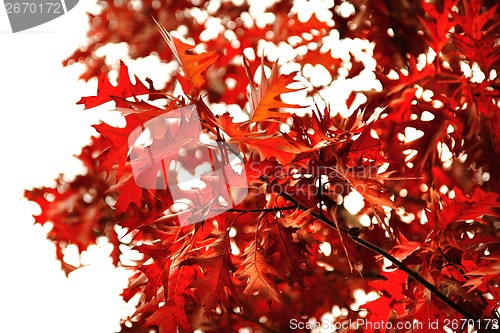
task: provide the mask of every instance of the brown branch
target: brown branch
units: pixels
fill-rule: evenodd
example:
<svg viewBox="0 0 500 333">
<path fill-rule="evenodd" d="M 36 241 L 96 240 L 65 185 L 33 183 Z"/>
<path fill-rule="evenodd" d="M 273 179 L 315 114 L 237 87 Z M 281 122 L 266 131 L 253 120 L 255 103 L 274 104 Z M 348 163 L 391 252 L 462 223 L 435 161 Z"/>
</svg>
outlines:
<svg viewBox="0 0 500 333">
<path fill-rule="evenodd" d="M 479 318 L 474 315 L 454 302 L 449 298 L 438 290 L 434 285 L 429 282 L 419 274 L 411 269 L 389 253 L 374 244 L 351 233 L 350 234 L 348 229 L 339 225 L 338 228 L 333 221 L 331 221 L 324 216 L 314 211 L 310 211 L 310 215 L 323 222 L 329 226 L 344 233 L 347 237 L 356 243 L 384 257 L 396 266 L 422 285 L 434 295 L 448 306 L 465 317 L 474 321 L 474 323 L 479 323 Z M 306 211 L 310 208 L 300 203 L 291 195 L 285 192 L 279 192 L 281 196 L 295 205 L 301 210 Z M 479 326 L 478 331 L 494 333 L 489 329 L 481 329 Z M 260 178 L 268 184 L 270 183 L 263 177 Z"/>
<path fill-rule="evenodd" d="M 241 212 L 246 213 L 259 212 L 273 212 L 286 210 L 295 209 L 299 207 L 296 205 L 290 205 L 292 206 L 280 207 L 265 208 L 259 209 L 244 209 L 232 208 L 224 211 L 233 212 Z"/>
</svg>

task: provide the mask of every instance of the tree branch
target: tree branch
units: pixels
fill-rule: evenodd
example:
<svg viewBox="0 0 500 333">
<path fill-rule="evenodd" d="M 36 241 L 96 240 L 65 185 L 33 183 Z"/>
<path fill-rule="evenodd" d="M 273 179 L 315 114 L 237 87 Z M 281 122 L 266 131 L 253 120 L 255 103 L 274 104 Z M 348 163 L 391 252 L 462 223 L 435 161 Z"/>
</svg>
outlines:
<svg viewBox="0 0 500 333">
<path fill-rule="evenodd" d="M 265 208 L 259 209 L 244 209 L 232 208 L 225 211 L 232 212 L 241 212 L 245 213 L 258 212 L 274 212 L 278 211 L 294 209 L 298 208 L 298 206 L 296 205 L 290 205 L 292 206 L 280 207 Z"/>
<path fill-rule="evenodd" d="M 417 281 L 448 306 L 465 317 L 474 321 L 475 324 L 478 324 L 480 319 L 455 303 L 419 274 L 404 264 L 386 251 L 368 241 L 365 240 L 349 232 L 349 229 L 341 226 L 337 227 L 333 221 L 331 221 L 321 214 L 311 210 L 310 215 L 323 222 L 333 228 L 342 232 L 350 239 L 356 243 L 386 258 L 397 267 L 406 273 L 411 277 Z M 295 205 L 303 211 L 306 211 L 310 208 L 300 203 L 299 203 L 297 199 L 285 192 L 278 192 L 281 196 Z M 478 327 L 478 331 L 494 333 L 489 329 L 482 329 Z M 270 183 L 263 177 L 260 178 L 268 184 Z"/>
</svg>

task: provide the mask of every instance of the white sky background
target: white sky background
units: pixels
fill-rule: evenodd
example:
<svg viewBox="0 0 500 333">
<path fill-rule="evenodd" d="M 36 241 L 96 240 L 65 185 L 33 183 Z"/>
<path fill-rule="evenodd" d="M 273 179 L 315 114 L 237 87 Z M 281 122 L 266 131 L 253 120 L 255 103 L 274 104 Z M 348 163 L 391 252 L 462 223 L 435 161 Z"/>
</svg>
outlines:
<svg viewBox="0 0 500 333">
<path fill-rule="evenodd" d="M 80 165 L 74 157 L 88 141 L 93 131 L 91 125 L 98 122 L 103 111 L 82 111 L 83 107 L 75 105 L 81 96 L 95 93 L 95 83 L 87 85 L 82 82 L 77 82 L 81 67 L 62 68 L 61 61 L 72 53 L 85 38 L 87 23 L 86 11 L 95 1 L 83 0 L 72 10 L 57 19 L 24 32 L 13 34 L 3 5 L 0 0 L 0 146 L 2 150 L 0 169 L 0 218 L 2 238 L 0 245 L 0 331 L 7 333 L 19 332 L 82 333 L 111 333 L 118 329 L 117 323 L 123 311 L 119 294 L 127 282 L 124 271 L 115 270 L 105 255 L 106 251 L 93 248 L 86 257 L 92 264 L 71 274 L 68 280 L 59 268 L 59 264 L 55 259 L 55 248 L 45 237 L 45 231 L 38 225 L 34 226 L 32 215 L 39 211 L 37 205 L 21 199 L 24 189 L 36 186 L 50 185 L 60 172 L 70 175 L 79 173 Z"/>
</svg>

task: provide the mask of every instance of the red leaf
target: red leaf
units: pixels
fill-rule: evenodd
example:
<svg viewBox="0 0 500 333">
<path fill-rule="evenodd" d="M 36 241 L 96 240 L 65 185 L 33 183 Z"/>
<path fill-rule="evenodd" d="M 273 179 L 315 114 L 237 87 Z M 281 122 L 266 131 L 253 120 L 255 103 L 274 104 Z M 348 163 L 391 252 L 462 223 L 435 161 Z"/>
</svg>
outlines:
<svg viewBox="0 0 500 333">
<path fill-rule="evenodd" d="M 483 218 L 486 216 L 500 217 L 500 214 L 492 210 L 494 208 L 500 208 L 499 194 L 490 192 L 484 192 L 480 187 L 476 187 L 470 196 L 466 196 L 460 189 L 455 187 L 455 199 L 449 199 L 446 195 L 441 195 L 444 202 L 444 207 L 440 213 L 441 223 L 446 226 L 453 222 L 471 220 L 485 224 L 490 224 Z"/>
<path fill-rule="evenodd" d="M 348 109 L 350 109 L 352 105 L 352 104 L 354 101 L 357 94 L 355 91 L 352 91 L 349 95 L 346 101 L 347 110 Z"/>
<path fill-rule="evenodd" d="M 76 245 L 80 253 L 90 245 L 95 243 L 99 235 L 106 235 L 109 230 L 106 224 L 112 220 L 113 214 L 100 195 L 108 187 L 101 178 L 93 174 L 77 176 L 72 182 L 68 182 L 62 175 L 56 180 L 56 188 L 41 188 L 25 191 L 25 197 L 37 203 L 41 209 L 41 213 L 35 217 L 35 222 L 42 225 L 52 222 L 53 226 L 48 233 L 48 238 L 53 240 L 57 245 L 63 248 L 70 244 Z M 62 253 L 59 259 L 62 259 Z"/>
<path fill-rule="evenodd" d="M 138 187 L 132 174 L 130 174 L 125 178 L 121 177 L 117 184 L 113 185 L 108 189 L 107 193 L 117 193 L 118 195 L 116 202 L 114 206 L 116 214 L 119 215 L 126 212 L 129 205 L 134 204 L 138 207 L 140 207 L 142 202 L 142 188 Z"/>
<path fill-rule="evenodd" d="M 192 326 L 187 316 L 182 304 L 170 302 L 167 302 L 167 304 L 163 305 L 150 316 L 146 320 L 144 326 L 150 327 L 151 326 L 159 326 L 159 333 L 164 333 L 177 332 L 179 328 L 190 331 L 192 330 Z"/>
<path fill-rule="evenodd" d="M 84 104 L 86 110 L 113 100 L 114 97 L 126 98 L 150 93 L 150 89 L 147 87 L 135 76 L 135 84 L 132 83 L 130 79 L 127 66 L 121 61 L 120 64 L 120 72 L 117 86 L 113 86 L 110 82 L 105 73 L 101 73 L 99 77 L 98 84 L 97 95 L 95 96 L 84 97 L 76 104 Z"/>
<path fill-rule="evenodd" d="M 214 238 L 209 238 L 199 246 L 205 245 L 209 247 L 209 250 L 195 257 L 188 258 L 187 260 L 183 261 L 182 265 L 200 265 L 203 269 L 204 275 L 190 284 L 187 288 L 195 288 L 194 295 L 199 295 L 199 299 L 205 310 L 204 312 L 207 317 L 211 316 L 213 312 L 220 303 L 228 310 L 228 293 L 226 293 L 226 288 L 230 291 L 233 297 L 237 299 L 238 295 L 232 280 L 230 271 L 233 266 L 230 256 L 230 248 L 229 240 L 226 233 L 221 233 Z"/>
<path fill-rule="evenodd" d="M 176 38 L 171 36 L 169 32 L 157 22 L 155 21 L 159 29 L 162 36 L 173 53 L 183 70 L 183 76 L 179 80 L 185 93 L 190 96 L 198 96 L 200 93 L 206 82 L 206 70 L 217 61 L 218 56 L 217 52 L 209 52 L 198 54 L 195 53 L 194 46 L 189 45 L 182 42 Z"/>
<path fill-rule="evenodd" d="M 127 123 L 124 128 L 118 128 L 103 122 L 97 125 L 92 126 L 104 137 L 110 142 L 111 146 L 98 157 L 99 163 L 98 171 L 101 172 L 105 171 L 109 177 L 109 175 L 114 165 L 117 164 L 116 182 L 118 181 L 123 173 L 128 156 L 128 150 L 129 146 L 128 139 L 133 130 L 143 123 L 134 115 L 130 115 L 125 117 Z"/>
<path fill-rule="evenodd" d="M 273 300 L 279 303 L 283 303 L 283 296 L 273 280 L 274 277 L 280 277 L 284 279 L 284 273 L 279 271 L 275 266 L 274 268 L 265 255 L 264 249 L 258 243 L 254 242 L 247 250 L 244 255 L 244 259 L 240 265 L 244 269 L 238 273 L 238 277 L 243 280 L 247 280 L 247 284 L 244 293 L 246 296 L 250 296 L 257 292 L 267 300 Z"/>
<path fill-rule="evenodd" d="M 281 119 L 290 117 L 289 113 L 277 111 L 281 108 L 303 108 L 298 105 L 286 103 L 281 100 L 281 94 L 299 91 L 305 88 L 287 88 L 287 86 L 298 81 L 294 79 L 298 72 L 293 72 L 286 75 L 285 74 L 279 75 L 277 62 L 274 64 L 271 70 L 271 74 L 268 79 L 265 74 L 263 60 L 261 64 L 261 82 L 257 88 L 255 83 L 246 59 L 244 59 L 244 64 L 250 84 L 250 92 L 249 96 L 250 108 L 250 122 L 268 121 L 273 118 Z"/>
<path fill-rule="evenodd" d="M 370 311 L 371 314 L 368 320 L 370 324 L 365 325 L 369 328 L 364 332 L 370 333 L 374 331 L 377 323 L 385 322 L 386 323 L 389 321 L 389 317 L 393 311 L 402 314 L 404 311 L 404 307 L 401 302 L 405 297 L 403 291 L 408 277 L 406 273 L 398 269 L 392 272 L 386 272 L 381 274 L 384 279 L 369 282 L 370 286 L 381 292 L 381 296 L 376 300 L 369 302 L 362 306 L 364 308 Z M 385 332 L 387 325 L 385 325 L 381 332 Z"/>
<path fill-rule="evenodd" d="M 485 257 L 483 261 L 484 265 L 470 271 L 465 275 L 475 276 L 475 278 L 470 279 L 465 282 L 462 286 L 473 286 L 469 291 L 470 292 L 477 288 L 479 288 L 483 286 L 492 280 L 498 280 L 500 273 L 500 255 Z"/>
<path fill-rule="evenodd" d="M 350 167 L 357 166 L 362 164 L 366 164 L 366 160 L 373 161 L 375 165 L 380 165 L 387 160 L 381 154 L 381 144 L 379 140 L 373 137 L 372 132 L 373 128 L 369 125 L 364 128 L 360 136 L 353 141 L 349 151 L 348 156 L 349 161 L 347 165 Z"/>
<path fill-rule="evenodd" d="M 299 229 L 288 227 L 283 227 L 280 223 L 276 223 L 276 237 L 273 244 L 268 251 L 270 256 L 277 254 L 279 258 L 275 266 L 278 270 L 286 273 L 287 279 L 290 284 L 298 283 L 300 285 L 304 284 L 303 278 L 304 280 L 305 271 L 308 260 L 307 253 L 308 255 L 307 249 L 304 243 L 299 241 L 294 241 L 294 236 Z"/>
<path fill-rule="evenodd" d="M 397 245 L 393 247 L 390 253 L 393 256 L 397 259 L 401 261 L 405 259 L 420 248 L 421 245 L 420 242 L 406 240 L 406 242 Z"/>
</svg>

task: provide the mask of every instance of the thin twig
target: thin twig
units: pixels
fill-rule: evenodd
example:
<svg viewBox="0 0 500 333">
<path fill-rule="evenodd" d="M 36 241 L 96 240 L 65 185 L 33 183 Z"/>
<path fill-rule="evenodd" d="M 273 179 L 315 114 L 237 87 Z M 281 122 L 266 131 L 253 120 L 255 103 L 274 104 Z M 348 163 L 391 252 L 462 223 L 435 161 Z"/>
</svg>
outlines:
<svg viewBox="0 0 500 333">
<path fill-rule="evenodd" d="M 241 212 L 245 213 L 256 212 L 272 212 L 286 210 L 295 209 L 299 207 L 296 205 L 290 205 L 292 206 L 280 207 L 267 208 L 257 209 L 242 209 L 232 208 L 225 211 L 232 212 Z"/>
</svg>

